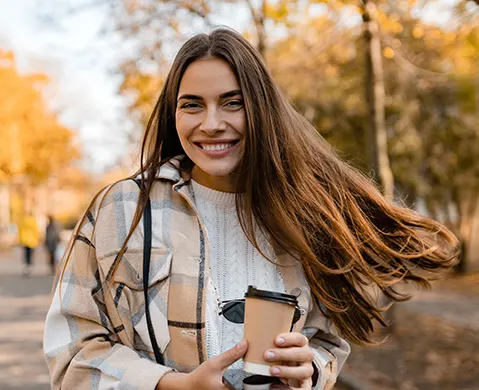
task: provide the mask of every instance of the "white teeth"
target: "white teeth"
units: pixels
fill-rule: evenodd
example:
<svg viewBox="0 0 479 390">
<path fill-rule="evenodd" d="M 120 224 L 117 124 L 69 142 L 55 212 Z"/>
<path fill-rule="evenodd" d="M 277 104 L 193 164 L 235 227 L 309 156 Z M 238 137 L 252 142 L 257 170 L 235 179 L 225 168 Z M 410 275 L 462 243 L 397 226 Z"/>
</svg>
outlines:
<svg viewBox="0 0 479 390">
<path fill-rule="evenodd" d="M 208 151 L 220 151 L 231 147 L 235 144 L 231 143 L 226 143 L 228 144 L 200 144 L 201 148 Z"/>
</svg>

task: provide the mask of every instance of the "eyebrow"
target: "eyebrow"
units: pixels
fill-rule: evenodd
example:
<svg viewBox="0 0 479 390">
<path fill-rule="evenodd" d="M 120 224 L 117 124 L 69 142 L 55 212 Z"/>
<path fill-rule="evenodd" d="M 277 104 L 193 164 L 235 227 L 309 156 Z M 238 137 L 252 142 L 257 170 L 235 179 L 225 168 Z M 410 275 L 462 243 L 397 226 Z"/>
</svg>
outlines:
<svg viewBox="0 0 479 390">
<path fill-rule="evenodd" d="M 223 99 L 239 95 L 243 95 L 242 94 L 241 90 L 233 90 L 224 93 L 220 95 L 220 99 Z M 189 94 L 182 94 L 178 99 L 178 101 L 183 99 L 194 100 L 204 100 L 201 96 Z"/>
</svg>

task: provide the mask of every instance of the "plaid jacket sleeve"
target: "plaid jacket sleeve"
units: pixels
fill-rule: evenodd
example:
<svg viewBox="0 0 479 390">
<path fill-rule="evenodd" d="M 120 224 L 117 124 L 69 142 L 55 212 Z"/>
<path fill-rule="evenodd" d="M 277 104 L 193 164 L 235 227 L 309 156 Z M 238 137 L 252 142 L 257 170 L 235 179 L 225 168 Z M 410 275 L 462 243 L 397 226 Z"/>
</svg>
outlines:
<svg viewBox="0 0 479 390">
<path fill-rule="evenodd" d="M 317 381 L 314 385 L 314 390 L 328 390 L 333 389 L 340 371 L 350 353 L 350 346 L 345 340 L 336 335 L 331 326 L 328 319 L 324 328 L 317 328 L 316 324 L 324 322 L 324 316 L 315 303 L 313 310 L 309 313 L 308 318 L 304 327 L 302 333 L 310 339 L 309 344 L 314 354 L 314 365 L 318 372 L 318 377 Z"/>
<path fill-rule="evenodd" d="M 57 285 L 46 320 L 44 339 L 44 352 L 50 373 L 52 389 L 104 390 L 108 389 L 137 390 L 154 390 L 161 377 L 172 369 L 159 365 L 119 342 L 112 327 L 111 322 L 106 312 L 94 245 L 87 240 L 88 235 L 82 235 L 74 244 L 72 255 L 67 264 L 62 280 Z"/>
</svg>

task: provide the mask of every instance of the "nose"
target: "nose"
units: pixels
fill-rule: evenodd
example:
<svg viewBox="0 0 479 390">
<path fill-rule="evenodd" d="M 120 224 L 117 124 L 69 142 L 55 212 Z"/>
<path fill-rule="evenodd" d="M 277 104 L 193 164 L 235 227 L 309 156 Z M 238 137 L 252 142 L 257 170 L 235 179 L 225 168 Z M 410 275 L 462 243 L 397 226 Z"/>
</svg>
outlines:
<svg viewBox="0 0 479 390">
<path fill-rule="evenodd" d="M 226 128 L 226 124 L 222 119 L 216 107 L 211 107 L 206 110 L 205 116 L 200 126 L 200 130 L 204 132 L 213 134 L 220 131 L 224 131 Z"/>
</svg>

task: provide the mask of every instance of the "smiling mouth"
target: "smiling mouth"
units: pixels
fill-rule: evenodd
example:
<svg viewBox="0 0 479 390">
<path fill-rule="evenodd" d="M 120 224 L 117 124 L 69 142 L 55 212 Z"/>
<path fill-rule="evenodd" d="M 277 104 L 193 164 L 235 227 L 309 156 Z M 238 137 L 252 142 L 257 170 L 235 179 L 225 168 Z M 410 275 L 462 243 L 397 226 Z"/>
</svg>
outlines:
<svg viewBox="0 0 479 390">
<path fill-rule="evenodd" d="M 213 144 L 209 143 L 194 143 L 202 149 L 208 151 L 220 151 L 228 149 L 232 147 L 238 143 L 240 141 L 231 141 L 233 142 L 223 143 L 217 143 Z"/>
</svg>

